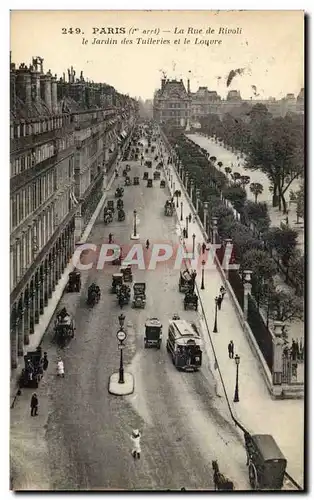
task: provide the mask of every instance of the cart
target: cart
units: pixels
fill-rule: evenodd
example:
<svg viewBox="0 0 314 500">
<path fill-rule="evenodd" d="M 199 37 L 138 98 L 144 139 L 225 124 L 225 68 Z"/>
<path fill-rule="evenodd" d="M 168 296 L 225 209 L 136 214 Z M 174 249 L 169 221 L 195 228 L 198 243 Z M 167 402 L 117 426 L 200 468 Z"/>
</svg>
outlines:
<svg viewBox="0 0 314 500">
<path fill-rule="evenodd" d="M 287 461 L 282 453 L 273 437 L 271 435 L 263 434 L 251 435 L 247 433 L 244 435 L 247 455 L 247 462 L 250 484 L 253 490 L 279 490 L 282 488 L 287 464 Z"/>
<path fill-rule="evenodd" d="M 154 181 L 155 180 L 160 180 L 160 177 L 161 175 L 159 171 L 155 171 L 153 174 Z"/>
<path fill-rule="evenodd" d="M 107 210 L 110 210 L 113 214 L 115 209 L 114 206 L 114 200 L 108 200 L 107 203 Z"/>
<path fill-rule="evenodd" d="M 117 188 L 115 192 L 115 196 L 116 198 L 120 198 L 123 197 L 124 191 L 123 187 L 118 187 L 120 188 Z"/>
<path fill-rule="evenodd" d="M 160 183 L 160 188 L 165 188 L 165 180 L 161 180 Z"/>
<path fill-rule="evenodd" d="M 19 382 L 19 387 L 27 387 L 38 388 L 39 383 L 43 375 L 42 356 L 42 351 L 40 346 L 34 351 L 29 351 L 24 357 L 24 367 L 21 374 Z"/>
<path fill-rule="evenodd" d="M 122 267 L 119 272 L 123 274 L 124 282 L 132 282 L 133 280 L 132 270 L 131 265 L 127 265 L 127 267 Z"/>
<path fill-rule="evenodd" d="M 75 330 L 73 318 L 68 314 L 67 314 L 63 317 L 57 317 L 57 318 L 55 322 L 54 331 L 55 337 L 58 343 L 62 345 L 64 345 L 69 339 L 74 337 L 74 330 Z"/>
<path fill-rule="evenodd" d="M 146 296 L 145 292 L 146 288 L 146 284 L 142 282 L 142 283 L 136 282 L 138 283 L 134 283 L 133 288 L 133 307 L 136 308 L 144 308 L 146 304 Z"/>
<path fill-rule="evenodd" d="M 125 220 L 125 213 L 123 209 L 119 209 L 118 212 L 118 221 L 120 222 Z"/>
<path fill-rule="evenodd" d="M 120 197 L 117 201 L 117 209 L 120 210 L 118 209 L 123 209 L 124 207 L 124 203 L 122 199 Z"/>
<path fill-rule="evenodd" d="M 153 187 L 153 180 L 151 179 L 147 179 L 147 187 Z"/>
<path fill-rule="evenodd" d="M 117 292 L 122 285 L 123 283 L 123 274 L 121 273 L 116 273 L 112 275 L 112 281 L 111 292 L 113 293 L 117 293 Z"/>
<path fill-rule="evenodd" d="M 134 185 L 139 185 L 140 184 L 139 179 L 139 177 L 134 177 L 133 182 Z"/>
<path fill-rule="evenodd" d="M 161 345 L 162 337 L 162 325 L 158 318 L 151 318 L 146 321 L 145 325 L 145 329 L 144 344 L 145 348 L 150 347 L 157 347 L 157 349 L 160 349 Z"/>
<path fill-rule="evenodd" d="M 148 180 L 148 172 L 144 172 L 143 176 L 143 180 Z"/>
<path fill-rule="evenodd" d="M 81 286 L 81 274 L 79 271 L 75 270 L 71 272 L 70 271 L 67 286 L 67 292 L 80 292 Z"/>
<path fill-rule="evenodd" d="M 194 274 L 191 274 L 187 269 L 183 271 L 180 271 L 179 286 L 179 292 L 183 292 L 185 293 L 189 291 L 189 290 L 193 290 L 194 286 L 193 280 L 194 278 Z"/>
<path fill-rule="evenodd" d="M 125 186 L 130 186 L 131 184 L 131 180 L 129 176 L 126 176 L 125 181 Z"/>
<path fill-rule="evenodd" d="M 152 168 L 152 161 L 150 160 L 146 160 L 145 162 L 145 166 L 148 168 Z"/>
<path fill-rule="evenodd" d="M 184 310 L 190 309 L 194 309 L 196 312 L 198 309 L 198 297 L 196 293 L 191 291 L 189 291 L 185 294 L 184 303 Z"/>
</svg>

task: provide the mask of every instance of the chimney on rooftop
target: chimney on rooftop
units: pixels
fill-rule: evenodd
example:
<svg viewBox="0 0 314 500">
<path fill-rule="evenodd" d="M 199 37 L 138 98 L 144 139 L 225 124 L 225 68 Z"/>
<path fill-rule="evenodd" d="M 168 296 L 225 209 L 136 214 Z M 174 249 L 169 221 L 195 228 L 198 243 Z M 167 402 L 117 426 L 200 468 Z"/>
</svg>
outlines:
<svg viewBox="0 0 314 500">
<path fill-rule="evenodd" d="M 52 110 L 52 95 L 51 82 L 52 76 L 50 71 L 50 69 L 46 75 L 41 75 L 40 77 L 41 91 L 41 97 L 50 111 Z"/>
<path fill-rule="evenodd" d="M 31 105 L 31 75 L 28 67 L 23 63 L 19 67 L 16 73 L 16 95 L 27 105 Z"/>
<path fill-rule="evenodd" d="M 58 109 L 57 92 L 57 75 L 55 75 L 55 76 L 51 78 L 51 99 L 52 111 L 53 113 L 57 113 Z"/>
<path fill-rule="evenodd" d="M 188 78 L 187 83 L 187 91 L 189 95 L 190 93 L 190 81 Z"/>
<path fill-rule="evenodd" d="M 163 90 L 165 86 L 166 82 L 166 80 L 164 77 L 161 81 L 161 90 Z"/>
</svg>

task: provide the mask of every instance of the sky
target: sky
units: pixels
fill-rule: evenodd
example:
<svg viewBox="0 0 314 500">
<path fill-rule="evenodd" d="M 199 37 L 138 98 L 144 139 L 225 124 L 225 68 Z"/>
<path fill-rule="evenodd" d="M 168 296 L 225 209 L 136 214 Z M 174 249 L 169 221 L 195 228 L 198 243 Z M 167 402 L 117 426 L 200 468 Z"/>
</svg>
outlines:
<svg viewBox="0 0 314 500">
<path fill-rule="evenodd" d="M 12 62 L 29 64 L 33 56 L 41 56 L 44 60 L 44 71 L 50 70 L 59 77 L 72 65 L 78 78 L 82 69 L 84 77 L 97 82 L 105 82 L 113 86 L 120 92 L 145 99 L 152 99 L 156 89 L 160 88 L 161 77 L 183 79 L 185 85 L 189 77 L 192 93 L 202 85 L 216 91 L 224 98 L 229 90 L 239 90 L 243 99 L 272 97 L 281 98 L 288 93 L 298 94 L 304 83 L 304 15 L 302 11 L 62 11 L 19 11 L 11 12 L 11 39 Z M 101 28 L 110 28 L 125 29 L 125 33 L 112 34 L 101 33 Z M 230 70 L 240 70 L 228 87 L 227 80 Z M 117 41 L 117 44 L 94 44 L 95 38 L 99 41 Z M 70 28 L 77 29 L 80 33 L 69 33 Z M 142 40 L 160 42 L 143 44 Z M 225 33 L 231 29 L 234 33 Z M 168 39 L 169 43 L 160 43 Z M 94 28 L 99 30 L 95 35 Z"/>
</svg>

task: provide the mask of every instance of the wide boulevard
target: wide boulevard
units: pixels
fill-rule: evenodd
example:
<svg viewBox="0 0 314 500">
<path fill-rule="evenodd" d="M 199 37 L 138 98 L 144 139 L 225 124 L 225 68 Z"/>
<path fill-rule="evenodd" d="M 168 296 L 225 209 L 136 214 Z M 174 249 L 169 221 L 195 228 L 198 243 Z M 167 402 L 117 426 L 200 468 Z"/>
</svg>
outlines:
<svg viewBox="0 0 314 500">
<path fill-rule="evenodd" d="M 156 270 L 139 270 L 133 266 L 133 281 L 145 281 L 147 300 L 145 309 L 134 309 L 129 305 L 123 308 L 128 334 L 124 351 L 125 370 L 134 374 L 135 390 L 132 395 L 121 397 L 110 395 L 108 391 L 108 381 L 111 374 L 119 369 L 119 353 L 116 333 L 119 328 L 118 317 L 121 312 L 115 295 L 110 292 L 112 274 L 119 271 L 119 267 L 108 264 L 101 270 L 82 271 L 82 293 L 65 294 L 58 308 L 65 306 L 76 319 L 76 336 L 62 352 L 53 342 L 53 320 L 44 338 L 43 346 L 50 356 L 49 376 L 47 385 L 48 397 L 48 417 L 45 436 L 48 445 L 50 474 L 49 483 L 51 489 L 102 489 L 157 490 L 185 488 L 189 490 L 214 489 L 211 461 L 217 459 L 222 472 L 234 481 L 236 489 L 249 489 L 248 483 L 245 452 L 240 436 L 228 416 L 224 400 L 216 395 L 214 377 L 205 351 L 203 357 L 203 365 L 199 373 L 187 373 L 176 371 L 166 350 L 168 323 L 175 311 L 183 318 L 198 323 L 198 312 L 183 310 L 183 295 L 178 292 L 179 271 L 166 264 L 157 266 Z M 144 247 L 147 238 L 152 242 L 178 244 L 179 238 L 176 218 L 164 216 L 164 204 L 169 195 L 167 189 L 160 188 L 159 181 L 153 181 L 153 188 L 148 188 L 143 180 L 143 171 L 149 171 L 151 177 L 154 170 L 141 166 L 139 162 L 129 161 L 122 163 L 121 173 L 126 163 L 131 165 L 130 177 L 140 176 L 140 185 L 125 187 L 123 197 L 126 219 L 122 222 L 117 222 L 117 210 L 111 224 L 104 226 L 102 210 L 89 237 L 89 242 L 98 246 L 107 242 L 110 231 L 116 243 L 129 248 L 134 242 L 130 240 L 133 224 L 133 210 L 137 209 L 139 241 Z M 144 349 L 144 324 L 148 317 L 158 317 L 163 324 L 163 341 L 161 349 Z M 142 433 L 142 459 L 134 461 L 131 455 L 131 429 L 140 429 Z M 87 288 L 94 281 L 99 285 L 102 293 L 100 302 L 93 308 L 86 306 Z M 56 378 L 55 371 L 57 355 L 61 352 L 65 367 L 65 379 Z M 120 174 L 111 187 L 107 199 L 114 199 L 114 190 L 125 181 Z"/>
</svg>

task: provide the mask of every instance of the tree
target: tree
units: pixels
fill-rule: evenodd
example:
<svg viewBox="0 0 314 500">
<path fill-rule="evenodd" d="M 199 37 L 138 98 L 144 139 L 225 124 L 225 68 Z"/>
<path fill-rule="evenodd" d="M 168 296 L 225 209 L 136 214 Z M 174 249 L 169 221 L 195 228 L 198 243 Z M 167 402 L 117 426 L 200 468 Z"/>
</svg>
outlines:
<svg viewBox="0 0 314 500">
<path fill-rule="evenodd" d="M 251 137 L 246 168 L 253 170 L 260 170 L 267 176 L 274 187 L 273 203 L 275 207 L 278 199 L 279 205 L 279 209 L 286 213 L 287 209 L 285 194 L 293 181 L 301 175 L 304 169 L 304 154 L 302 142 L 300 138 L 304 135 L 303 125 L 301 121 L 290 116 L 262 120 L 254 130 Z"/>
<path fill-rule="evenodd" d="M 234 207 L 237 211 L 242 211 L 246 198 L 246 191 L 240 186 L 236 184 L 232 184 L 224 189 L 223 192 L 223 196 L 230 201 L 231 201 Z"/>
<path fill-rule="evenodd" d="M 179 205 L 178 202 L 178 198 L 181 197 L 181 191 L 179 190 L 175 190 L 174 195 L 176 198 L 177 200 L 176 205 L 177 209 Z"/>
<path fill-rule="evenodd" d="M 289 290 L 283 290 L 271 289 L 268 294 L 268 297 L 263 295 L 263 304 L 267 301 L 267 305 L 269 309 L 269 314 L 271 318 L 275 321 L 290 322 L 296 319 L 303 320 L 304 316 L 304 306 L 302 298 L 298 297 L 293 293 Z"/>
<path fill-rule="evenodd" d="M 263 190 L 264 189 L 262 184 L 258 183 L 251 183 L 250 187 L 250 191 L 254 194 L 255 198 L 255 203 L 257 203 L 257 199 L 259 194 L 262 194 Z"/>
<path fill-rule="evenodd" d="M 241 175 L 240 180 L 239 178 L 240 183 L 243 188 L 250 183 L 250 177 L 245 175 Z"/>
<path fill-rule="evenodd" d="M 302 185 L 296 195 L 296 201 L 297 205 L 296 207 L 297 223 L 298 225 L 300 217 L 301 218 L 304 219 L 304 185 Z"/>
<path fill-rule="evenodd" d="M 286 279 L 288 278 L 288 274 L 290 265 L 290 260 L 293 256 L 296 248 L 297 242 L 298 233 L 289 227 L 282 224 L 280 228 L 276 227 L 272 228 L 266 236 L 266 242 L 268 247 L 271 251 L 275 250 L 282 262 L 282 263 L 286 268 Z"/>
<path fill-rule="evenodd" d="M 247 222 L 253 222 L 258 232 L 264 233 L 269 230 L 270 225 L 271 221 L 269 216 L 267 204 L 265 203 L 253 203 L 252 201 L 248 200 L 245 205 L 243 213 Z"/>
<path fill-rule="evenodd" d="M 227 167 L 229 166 L 225 167 L 225 169 L 224 169 L 227 176 L 230 174 L 231 174 L 232 170 L 231 167 Z"/>
<path fill-rule="evenodd" d="M 252 248 L 245 252 L 241 259 L 240 271 L 251 270 L 252 272 L 252 290 L 259 304 L 262 288 L 266 280 L 268 283 L 273 277 L 276 273 L 276 265 L 273 260 L 268 253 L 261 249 L 256 248 Z"/>
</svg>

